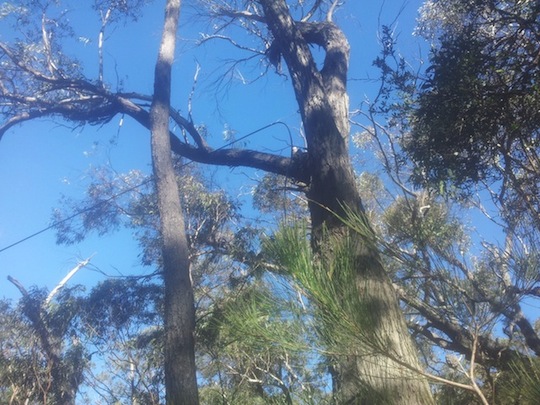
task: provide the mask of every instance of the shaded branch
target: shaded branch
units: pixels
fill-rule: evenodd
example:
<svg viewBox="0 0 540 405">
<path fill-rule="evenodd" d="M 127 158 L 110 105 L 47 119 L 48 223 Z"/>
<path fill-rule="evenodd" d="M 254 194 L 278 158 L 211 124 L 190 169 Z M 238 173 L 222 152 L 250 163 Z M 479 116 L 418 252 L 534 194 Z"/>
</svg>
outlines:
<svg viewBox="0 0 540 405">
<path fill-rule="evenodd" d="M 473 354 L 473 346 L 475 339 L 471 332 L 441 315 L 437 313 L 434 309 L 417 298 L 409 296 L 401 287 L 395 286 L 396 291 L 400 299 L 404 301 L 406 304 L 415 309 L 428 321 L 427 325 L 423 327 L 418 325 L 412 328 L 435 344 L 446 349 L 455 351 L 464 355 L 470 360 Z M 489 366 L 496 364 L 508 365 L 514 360 L 521 356 L 518 352 L 510 348 L 504 344 L 485 336 L 478 336 L 478 351 L 475 353 L 476 361 L 481 364 Z M 445 334 L 450 340 L 443 339 L 434 335 L 428 328 L 433 327 Z"/>
<path fill-rule="evenodd" d="M 135 93 L 111 93 L 101 87 L 84 80 L 77 80 L 60 78 L 56 79 L 41 75 L 39 72 L 28 71 L 41 82 L 54 84 L 55 88 L 64 89 L 63 97 L 49 100 L 13 94 L 0 94 L 0 99 L 7 100 L 11 108 L 15 113 L 0 125 L 0 140 L 5 132 L 17 124 L 37 118 L 49 116 L 58 116 L 70 121 L 81 124 L 88 123 L 92 124 L 108 122 L 117 114 L 125 114 L 130 116 L 146 128 L 150 129 L 149 113 L 147 109 L 131 100 L 151 101 L 151 97 L 143 94 Z M 170 131 L 172 148 L 175 153 L 199 163 L 221 165 L 235 167 L 244 166 L 266 171 L 290 177 L 295 180 L 308 183 L 310 178 L 302 162 L 281 156 L 247 149 L 214 149 L 210 148 L 193 123 L 180 115 L 179 111 L 171 110 L 171 116 L 174 121 L 188 132 L 197 146 L 188 145 Z"/>
<path fill-rule="evenodd" d="M 213 149 L 207 146 L 202 145 L 198 147 L 193 146 L 181 141 L 178 137 L 171 132 L 171 146 L 173 151 L 179 155 L 197 162 L 202 163 L 236 167 L 240 166 L 253 168 L 266 171 L 277 174 L 288 176 L 297 181 L 309 183 L 309 175 L 302 161 L 277 155 L 246 149 L 225 148 L 221 149 Z M 149 128 L 149 115 L 146 110 L 127 99 L 122 98 L 118 98 L 118 102 L 121 107 L 121 112 L 129 115 L 147 128 Z M 190 135 L 200 138 L 198 142 L 203 143 L 202 138 L 192 123 L 183 117 L 174 115 L 173 117 L 178 124 L 183 126 Z"/>
<path fill-rule="evenodd" d="M 27 316 L 31 323 L 34 331 L 36 332 L 39 337 L 42 347 L 48 359 L 51 363 L 51 368 L 55 367 L 61 359 L 55 347 L 52 343 L 52 337 L 45 324 L 42 314 L 42 304 L 37 299 L 33 298 L 19 281 L 8 275 L 7 279 L 18 288 L 21 293 L 26 300 L 26 304 L 23 308 L 23 313 Z"/>
</svg>

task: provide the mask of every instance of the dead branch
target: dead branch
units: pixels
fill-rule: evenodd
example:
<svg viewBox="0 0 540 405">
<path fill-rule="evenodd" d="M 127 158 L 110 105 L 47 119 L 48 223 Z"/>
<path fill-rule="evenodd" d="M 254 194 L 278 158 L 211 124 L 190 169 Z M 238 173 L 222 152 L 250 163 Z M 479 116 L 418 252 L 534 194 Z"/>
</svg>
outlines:
<svg viewBox="0 0 540 405">
<path fill-rule="evenodd" d="M 79 270 L 84 267 L 87 266 L 93 256 L 92 256 L 85 260 L 80 262 L 71 270 L 68 273 L 48 295 L 44 303 L 45 305 L 49 305 L 51 301 L 54 297 L 75 274 Z"/>
</svg>

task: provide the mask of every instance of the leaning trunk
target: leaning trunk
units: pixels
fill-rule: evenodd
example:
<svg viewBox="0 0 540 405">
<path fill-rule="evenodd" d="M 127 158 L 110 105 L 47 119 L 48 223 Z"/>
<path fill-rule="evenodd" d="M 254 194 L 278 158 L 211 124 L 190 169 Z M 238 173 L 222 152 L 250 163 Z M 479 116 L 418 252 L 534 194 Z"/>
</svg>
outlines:
<svg viewBox="0 0 540 405">
<path fill-rule="evenodd" d="M 164 344 L 166 403 L 173 405 L 185 404 L 194 405 L 198 404 L 198 397 L 194 348 L 195 315 L 193 290 L 190 275 L 189 253 L 175 172 L 173 168 L 169 132 L 171 70 L 174 54 L 180 6 L 180 0 L 167 0 L 163 35 L 155 71 L 154 96 L 150 114 L 152 137 L 152 160 L 158 200 L 162 242 L 163 273 L 165 289 L 165 337 Z"/>
<path fill-rule="evenodd" d="M 330 21 L 318 23 L 293 22 L 284 0 L 261 0 L 268 26 L 274 37 L 274 44 L 287 64 L 293 83 L 305 130 L 308 146 L 309 172 L 311 176 L 308 194 L 313 231 L 312 240 L 315 253 L 331 261 L 331 252 L 326 248 L 337 240 L 353 237 L 351 259 L 355 267 L 356 289 L 373 322 L 369 323 L 369 330 L 362 331 L 362 338 L 366 343 L 365 347 L 342 347 L 342 353 L 333 360 L 337 363 L 334 372 L 339 403 L 350 404 L 432 404 L 433 400 L 426 379 L 409 369 L 420 369 L 416 349 L 410 336 L 390 279 L 382 266 L 378 252 L 370 235 L 371 230 L 356 235 L 336 216 L 345 217 L 345 207 L 366 220 L 365 215 L 357 188 L 349 156 L 348 143 L 349 132 L 348 111 L 348 97 L 346 91 L 349 44 L 339 28 Z M 308 45 L 315 44 L 325 48 L 326 56 L 322 69 L 317 69 Z"/>
</svg>

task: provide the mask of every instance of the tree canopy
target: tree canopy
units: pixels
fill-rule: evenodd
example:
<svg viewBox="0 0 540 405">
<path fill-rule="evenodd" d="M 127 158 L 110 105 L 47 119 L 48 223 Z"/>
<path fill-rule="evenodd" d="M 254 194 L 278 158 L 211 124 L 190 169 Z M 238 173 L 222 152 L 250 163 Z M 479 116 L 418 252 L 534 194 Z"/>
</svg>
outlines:
<svg viewBox="0 0 540 405">
<path fill-rule="evenodd" d="M 119 114 L 152 134 L 153 176 L 145 176 L 135 167 L 120 174 L 110 167 L 95 168 L 88 176 L 84 197 L 62 199 L 53 216 L 59 243 L 75 244 L 94 232 L 101 236 L 120 228 L 129 228 L 140 244 L 140 259 L 151 271 L 141 276 L 106 280 L 88 292 L 65 288 L 48 306 L 45 291 L 28 292 L 20 284 L 21 304 L 1 303 L 0 316 L 7 321 L 0 332 L 6 338 L 0 362 L 9 366 L 0 372 L 0 396 L 18 404 L 26 400 L 73 401 L 76 395 L 89 399 L 85 386 L 106 403 L 279 403 L 290 404 L 381 403 L 534 403 L 538 392 L 540 341 L 536 315 L 526 308 L 539 294 L 536 152 L 539 6 L 531 1 L 425 1 L 417 31 L 428 38 L 431 52 L 425 80 L 408 69 L 411 64 L 399 53 L 393 27 L 381 27 L 381 54 L 373 64 L 381 70 L 379 94 L 350 106 L 350 44 L 339 23 L 339 12 L 352 13 L 351 2 L 262 0 L 242 2 L 202 0 L 189 15 L 205 24 L 197 46 L 226 42 L 233 59 L 218 68 L 220 79 L 210 86 L 213 95 L 232 90 L 234 78 L 244 86 L 273 75 L 289 88 L 298 130 L 283 122 L 266 123 L 241 137 L 227 125 L 220 143 L 196 113 L 197 83 L 187 93 L 184 111 L 175 106 L 173 76 L 183 59 L 173 59 L 179 1 L 167 1 L 161 48 L 148 92 L 121 82 L 107 63 L 107 35 L 123 28 L 145 14 L 149 1 L 99 1 L 92 4 L 98 18 L 94 58 L 81 63 L 76 56 L 85 40 L 66 16 L 66 3 L 45 1 L 3 5 L 1 23 L 16 29 L 0 39 L 0 138 L 30 120 L 49 117 L 65 126 L 108 125 Z M 265 172 L 247 200 L 258 210 L 254 222 L 244 216 L 245 205 L 224 191 L 222 176 L 214 184 L 208 165 L 255 168 Z M 479 235 L 469 222 L 485 214 L 497 230 L 496 235 Z M 271 151 L 262 143 L 241 143 L 253 135 L 264 141 L 268 129 L 286 146 Z M 30 384 L 25 373 L 31 368 L 39 384 Z M 250 77 L 244 76 L 239 67 L 250 66 Z"/>
<path fill-rule="evenodd" d="M 433 42 L 429 66 L 417 101 L 410 138 L 405 141 L 405 148 L 419 165 L 416 180 L 434 183 L 447 181 L 457 187 L 484 180 L 491 181 L 505 179 L 507 189 L 513 189 L 517 196 L 510 192 L 503 198 L 512 199 L 526 193 L 533 198 L 527 205 L 536 212 L 538 135 L 540 122 L 538 81 L 540 73 L 538 56 L 540 52 L 538 37 L 540 30 L 540 10 L 536 1 L 429 1 L 422 7 L 419 32 Z"/>
</svg>

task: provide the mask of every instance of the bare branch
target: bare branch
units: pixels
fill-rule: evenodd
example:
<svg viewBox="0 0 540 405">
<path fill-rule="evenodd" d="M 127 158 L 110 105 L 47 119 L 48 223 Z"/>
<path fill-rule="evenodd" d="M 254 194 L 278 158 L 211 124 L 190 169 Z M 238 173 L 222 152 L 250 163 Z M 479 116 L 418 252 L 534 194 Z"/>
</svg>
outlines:
<svg viewBox="0 0 540 405">
<path fill-rule="evenodd" d="M 199 74 L 201 69 L 197 61 L 196 66 L 196 68 L 193 80 L 192 88 L 188 97 L 188 103 L 187 101 L 188 109 L 188 116 L 190 121 L 193 122 L 193 114 L 192 116 L 193 108 L 192 104 L 193 98 L 193 97 L 198 79 Z"/>
<path fill-rule="evenodd" d="M 104 76 L 104 72 L 103 74 L 104 69 L 103 50 L 105 29 L 108 22 L 110 18 L 112 12 L 111 8 L 108 8 L 104 15 L 100 9 L 101 21 L 101 25 L 98 37 L 98 80 L 100 84 L 103 84 Z"/>
<path fill-rule="evenodd" d="M 316 1 L 312 7 L 308 12 L 301 20 L 301 22 L 306 22 L 311 19 L 317 10 L 318 10 L 322 3 L 322 0 L 316 0 Z"/>
<path fill-rule="evenodd" d="M 170 115 L 173 120 L 180 126 L 188 132 L 195 142 L 198 147 L 203 150 L 208 151 L 210 150 L 208 145 L 205 140 L 200 134 L 196 127 L 195 127 L 191 121 L 185 118 L 175 109 L 171 109 Z"/>
<path fill-rule="evenodd" d="M 77 271 L 84 267 L 89 263 L 92 256 L 87 259 L 83 261 L 78 263 L 58 284 L 48 295 L 45 301 L 45 305 L 49 305 L 51 301 L 54 297 L 64 286 L 69 280 L 70 278 L 74 276 Z"/>
<path fill-rule="evenodd" d="M 8 46 L 1 42 L 0 43 L 0 50 L 2 50 L 15 65 L 23 71 L 29 73 L 37 79 L 41 81 L 50 82 L 56 82 L 56 78 L 43 75 L 42 73 L 33 69 L 29 66 L 21 62 L 17 56 L 10 50 Z"/>
<path fill-rule="evenodd" d="M 337 7 L 341 4 L 339 0 L 334 0 L 330 7 L 326 16 L 326 21 L 328 22 L 332 22 L 333 20 L 333 15 Z"/>
<path fill-rule="evenodd" d="M 20 123 L 48 115 L 47 113 L 43 113 L 39 111 L 33 111 L 31 112 L 24 112 L 16 116 L 12 117 L 6 122 L 0 126 L 0 142 L 4 134 L 12 127 Z"/>
<path fill-rule="evenodd" d="M 235 10 L 231 8 L 219 7 L 213 13 L 214 15 L 219 16 L 223 16 L 235 18 L 241 18 L 253 21 L 261 22 L 265 22 L 265 18 L 261 15 L 247 10 Z"/>
<path fill-rule="evenodd" d="M 291 177 L 293 179 L 308 184 L 310 179 L 305 167 L 301 161 L 282 156 L 246 149 L 236 149 L 230 148 L 215 149 L 200 147 L 195 147 L 187 144 L 171 133 L 171 146 L 173 151 L 179 155 L 198 162 L 212 164 L 228 166 L 244 166 L 266 171 L 273 173 Z M 119 107 L 119 111 L 130 116 L 149 129 L 149 115 L 147 111 L 126 98 L 118 97 L 116 100 Z M 176 123 L 186 123 L 185 130 L 192 131 L 191 135 L 200 136 L 194 126 L 185 119 L 174 115 L 174 110 L 171 110 L 171 115 L 179 119 Z"/>
<path fill-rule="evenodd" d="M 52 76 L 55 77 L 59 75 L 59 71 L 53 59 L 52 50 L 50 39 L 51 34 L 48 33 L 46 28 L 47 18 L 45 12 L 42 15 L 41 24 L 42 38 L 44 46 L 47 62 L 48 69 Z"/>
<path fill-rule="evenodd" d="M 471 356 L 470 361 L 469 374 L 469 378 L 473 387 L 474 391 L 480 399 L 484 405 L 490 405 L 480 389 L 476 381 L 475 370 L 475 361 L 478 343 L 478 332 L 477 327 L 474 333 L 474 337 Z"/>
<path fill-rule="evenodd" d="M 252 48 L 242 45 L 234 40 L 230 37 L 225 35 L 215 34 L 201 34 L 201 40 L 199 41 L 199 45 L 204 43 L 205 42 L 215 39 L 223 40 L 230 43 L 231 44 L 237 48 L 243 50 L 247 51 L 261 55 L 264 55 L 264 52 L 254 48 Z"/>
<path fill-rule="evenodd" d="M 24 297 L 28 297 L 29 294 L 25 288 L 19 281 L 8 275 L 7 278 L 12 284 L 14 284 Z"/>
<path fill-rule="evenodd" d="M 416 297 L 413 297 L 407 294 L 401 286 L 393 285 L 401 300 L 411 307 L 419 311 L 422 316 L 428 320 L 430 327 L 434 327 L 448 336 L 450 340 L 449 344 L 442 347 L 464 354 L 470 360 L 472 353 L 472 346 L 474 339 L 471 332 L 461 326 L 457 323 L 445 317 L 438 313 L 431 307 Z M 521 355 L 497 340 L 493 340 L 486 336 L 479 336 L 478 339 L 479 350 L 475 353 L 475 357 L 479 364 L 491 365 L 500 361 L 503 364 L 508 364 Z M 419 328 L 414 329 L 423 335 L 435 344 L 439 345 L 442 341 L 430 332 L 426 333 L 427 329 Z"/>
</svg>

